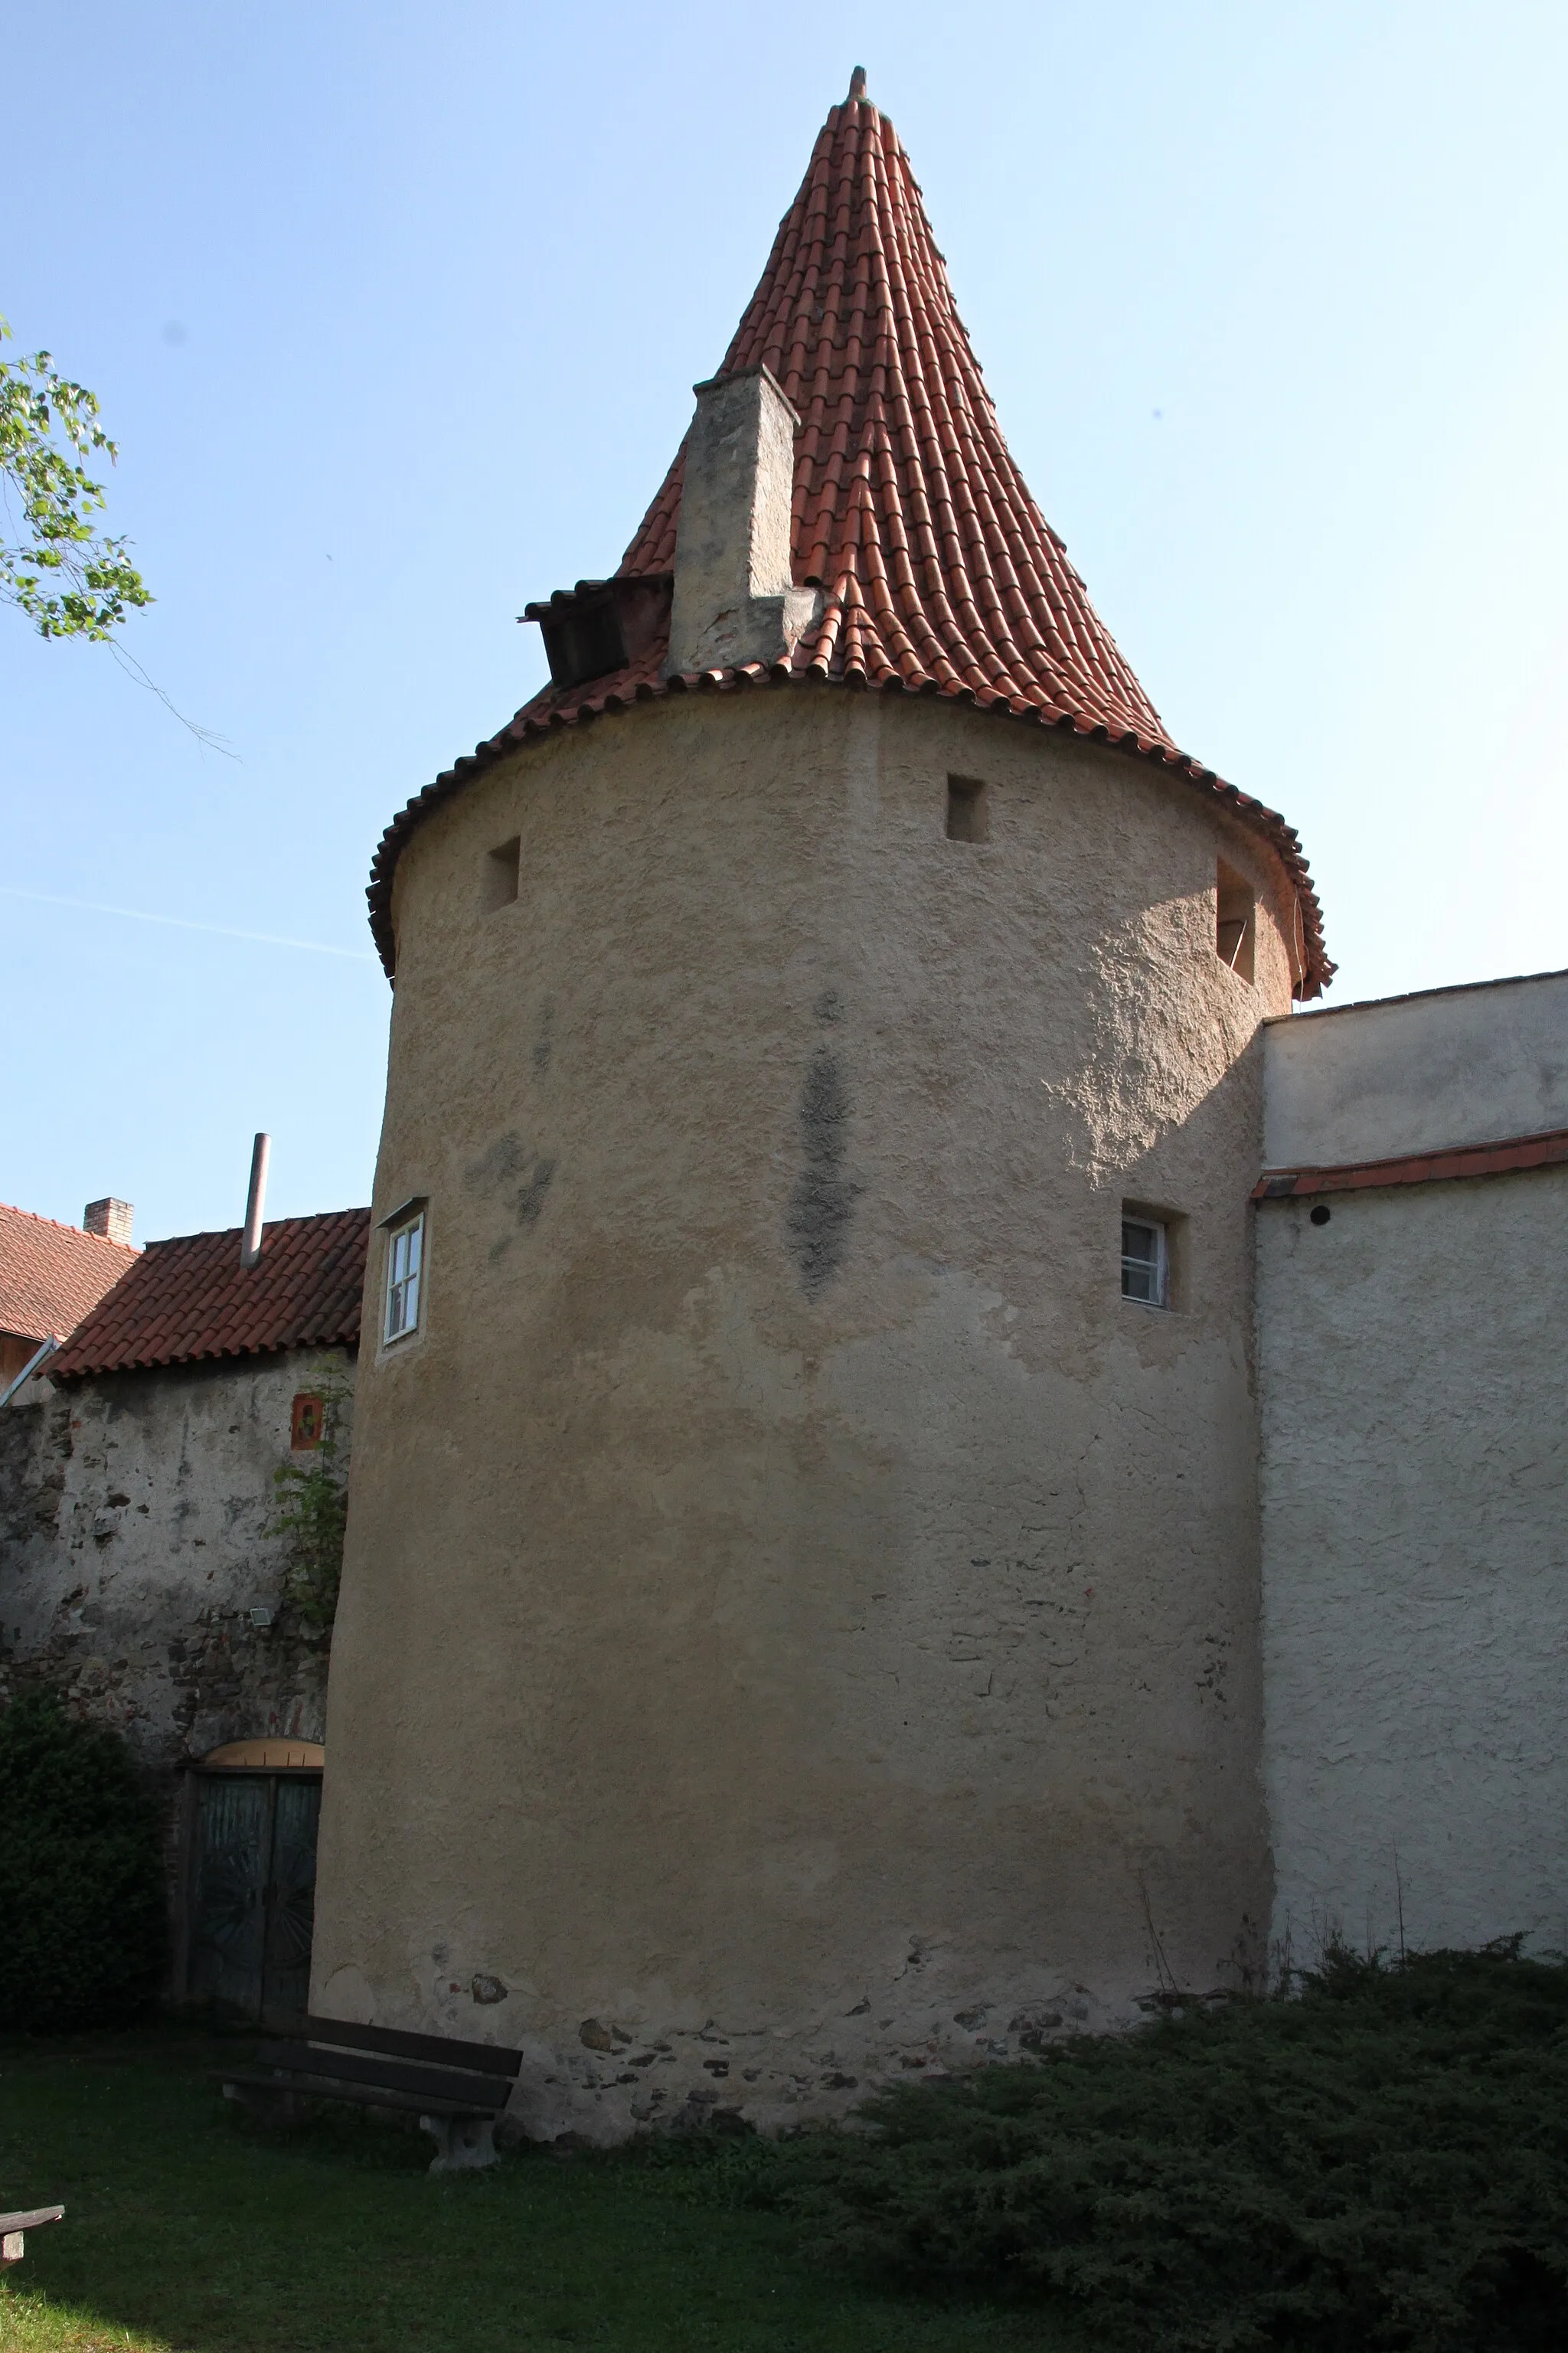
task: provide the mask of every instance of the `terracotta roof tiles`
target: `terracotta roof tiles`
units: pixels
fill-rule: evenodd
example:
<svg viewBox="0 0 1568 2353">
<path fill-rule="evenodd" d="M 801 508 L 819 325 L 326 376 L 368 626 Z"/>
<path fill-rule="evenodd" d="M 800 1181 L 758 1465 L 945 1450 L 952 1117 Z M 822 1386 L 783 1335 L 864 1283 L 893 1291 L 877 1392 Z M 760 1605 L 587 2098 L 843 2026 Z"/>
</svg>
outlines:
<svg viewBox="0 0 1568 2353">
<path fill-rule="evenodd" d="M 9 1206 L 0 1206 L 0 1332 L 37 1341 L 70 1333 L 139 1260 L 141 1253 L 132 1248 Z"/>
<path fill-rule="evenodd" d="M 1499 1176 L 1568 1164 L 1568 1129 L 1531 1133 L 1526 1135 L 1372 1161 L 1264 1171 L 1250 1198 L 1257 1202 L 1345 1191 L 1380 1188 Z"/>
<path fill-rule="evenodd" d="M 1008 451 L 901 144 L 891 123 L 865 99 L 858 73 L 847 101 L 831 111 L 753 296 L 717 375 L 766 365 L 800 415 L 793 503 L 795 581 L 823 592 L 821 617 L 784 662 L 664 680 L 668 631 L 626 669 L 578 688 L 546 686 L 503 728 L 410 803 L 383 837 L 369 889 L 373 933 L 391 973 L 390 880 L 404 842 L 426 813 L 483 766 L 535 735 L 673 692 L 816 682 L 959 698 L 1006 716 L 1084 734 L 1162 765 L 1222 802 L 1270 844 L 1288 872 L 1300 906 L 1301 996 L 1315 996 L 1334 969 L 1323 947 L 1321 911 L 1297 835 L 1283 819 L 1179 750 L 1094 609 L 1060 539 L 1042 516 Z M 675 559 L 684 456 L 679 451 L 620 565 L 620 578 L 668 575 Z"/>
<path fill-rule="evenodd" d="M 58 1377 L 316 1346 L 353 1346 L 358 1341 L 370 1219 L 368 1208 L 273 1221 L 264 1226 L 261 1257 L 252 1270 L 240 1266 L 240 1229 L 149 1242 L 118 1286 L 79 1327 L 47 1368 Z"/>
</svg>

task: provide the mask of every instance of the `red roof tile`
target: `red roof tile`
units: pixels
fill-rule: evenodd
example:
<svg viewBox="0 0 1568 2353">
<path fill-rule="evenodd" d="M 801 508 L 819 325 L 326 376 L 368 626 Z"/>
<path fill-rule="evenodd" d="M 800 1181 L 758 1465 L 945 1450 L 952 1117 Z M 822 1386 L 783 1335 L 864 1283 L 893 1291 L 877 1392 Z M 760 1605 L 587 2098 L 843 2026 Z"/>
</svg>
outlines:
<svg viewBox="0 0 1568 2353">
<path fill-rule="evenodd" d="M 1568 1164 L 1568 1128 L 1422 1154 L 1405 1155 L 1375 1161 L 1265 1171 L 1251 1195 L 1253 1201 L 1488 1176 Z"/>
<path fill-rule="evenodd" d="M 150 1242 L 122 1282 L 78 1329 L 49 1366 L 51 1376 L 65 1377 L 311 1346 L 351 1345 L 357 1344 L 370 1221 L 368 1208 L 268 1222 L 258 1263 L 248 1271 L 240 1265 L 241 1229 Z"/>
<path fill-rule="evenodd" d="M 625 670 L 575 688 L 547 686 L 510 723 L 409 804 L 382 839 L 369 890 L 373 933 L 391 973 L 390 879 L 405 839 L 434 805 L 529 736 L 675 691 L 814 681 L 959 698 L 1007 716 L 1083 733 L 1164 765 L 1214 796 L 1267 839 L 1285 866 L 1300 903 L 1305 997 L 1316 996 L 1335 969 L 1324 952 L 1321 912 L 1297 836 L 1283 819 L 1179 751 L 1094 609 L 1080 579 L 1016 469 L 960 316 L 907 158 L 892 125 L 864 97 L 858 73 L 847 101 L 831 111 L 759 285 L 717 375 L 766 364 L 799 413 L 794 503 L 794 578 L 824 592 L 823 614 L 787 662 L 662 681 L 668 630 Z M 622 563 L 619 577 L 668 575 L 674 562 L 684 455 L 679 452 Z"/>
<path fill-rule="evenodd" d="M 0 1206 L 0 1332 L 37 1341 L 68 1334 L 139 1260 L 141 1253 L 131 1248 L 9 1206 Z"/>
</svg>

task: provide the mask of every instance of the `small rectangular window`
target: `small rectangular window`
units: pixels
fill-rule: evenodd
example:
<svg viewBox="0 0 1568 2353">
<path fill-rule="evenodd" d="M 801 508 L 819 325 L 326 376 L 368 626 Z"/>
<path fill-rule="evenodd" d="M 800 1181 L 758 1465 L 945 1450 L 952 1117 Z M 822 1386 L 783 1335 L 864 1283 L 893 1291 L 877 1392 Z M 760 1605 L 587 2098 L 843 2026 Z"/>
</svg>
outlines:
<svg viewBox="0 0 1568 2353">
<path fill-rule="evenodd" d="M 1167 1229 L 1163 1222 L 1124 1216 L 1121 1222 L 1121 1293 L 1124 1298 L 1163 1309 L 1170 1305 L 1169 1260 Z"/>
<path fill-rule="evenodd" d="M 987 840 L 988 818 L 986 786 L 982 782 L 950 775 L 947 780 L 947 812 L 946 833 L 948 839 L 971 843 L 979 843 Z"/>
<path fill-rule="evenodd" d="M 1220 961 L 1246 983 L 1254 981 L 1256 911 L 1253 889 L 1245 878 L 1221 860 L 1216 863 L 1216 909 L 1215 950 Z"/>
<path fill-rule="evenodd" d="M 482 896 L 485 912 L 493 912 L 516 902 L 519 892 L 521 837 L 514 838 L 487 853 L 483 865 Z"/>
<path fill-rule="evenodd" d="M 388 1343 L 409 1335 L 418 1327 L 422 1276 L 424 1218 L 423 1212 L 389 1234 L 384 1337 Z"/>
</svg>

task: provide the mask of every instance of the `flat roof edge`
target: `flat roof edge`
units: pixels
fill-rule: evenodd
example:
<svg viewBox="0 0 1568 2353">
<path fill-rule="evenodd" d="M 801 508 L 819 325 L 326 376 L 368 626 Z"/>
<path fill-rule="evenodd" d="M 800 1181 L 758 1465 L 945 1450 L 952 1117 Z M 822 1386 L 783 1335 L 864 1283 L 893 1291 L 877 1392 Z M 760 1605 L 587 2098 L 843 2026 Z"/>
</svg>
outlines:
<svg viewBox="0 0 1568 2353">
<path fill-rule="evenodd" d="M 1259 1026 L 1265 1028 L 1294 1024 L 1434 998 L 1476 993 L 1484 990 L 1552 980 L 1568 980 L 1568 966 L 1531 973 L 1498 976 L 1485 980 L 1441 985 L 1428 989 L 1409 991 L 1376 998 L 1352 1000 L 1344 1004 L 1303 1006 L 1289 1014 L 1268 1016 Z"/>
</svg>

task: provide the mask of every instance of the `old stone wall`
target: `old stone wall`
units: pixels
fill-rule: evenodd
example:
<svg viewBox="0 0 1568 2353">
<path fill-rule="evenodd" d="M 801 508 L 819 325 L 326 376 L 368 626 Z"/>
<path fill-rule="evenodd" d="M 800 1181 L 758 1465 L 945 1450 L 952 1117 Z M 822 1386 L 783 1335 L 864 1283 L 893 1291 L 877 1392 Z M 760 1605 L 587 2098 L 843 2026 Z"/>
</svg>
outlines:
<svg viewBox="0 0 1568 2353">
<path fill-rule="evenodd" d="M 321 1738 L 327 1644 L 284 1599 L 285 1542 L 264 1532 L 278 1505 L 273 1472 L 289 1458 L 291 1398 L 330 1382 L 352 1390 L 353 1366 L 342 1350 L 321 1350 L 97 1376 L 58 1388 L 37 1378 L 0 1413 L 0 1695 L 27 1681 L 46 1681 L 65 1693 L 73 1709 L 121 1730 L 148 1767 L 162 1773 L 230 1739 L 273 1734 Z"/>
<path fill-rule="evenodd" d="M 1211 799 L 1110 751 L 958 709 L 826 690 L 670 700 L 521 752 L 440 810 L 404 852 L 395 901 L 399 966 L 375 1213 L 428 1201 L 422 1329 L 362 1364 L 348 1561 L 332 1674 L 317 1918 L 315 2008 L 522 2044 L 531 2131 L 612 2137 L 642 2122 L 725 2105 L 763 2126 L 849 2104 L 871 2081 L 996 2056 L 1076 2025 L 1130 2017 L 1165 1983 L 1239 1985 L 1261 1960 L 1270 1895 L 1260 1791 L 1249 1206 L 1262 1141 L 1258 1022 L 1288 1005 L 1290 907 L 1266 852 Z M 1121 1299 L 1121 1214 L 1129 1200 L 1169 1217 L 1176 1267 L 1172 1313 Z M 1260 893 L 1256 987 L 1215 957 L 1216 859 Z M 486 913 L 485 860 L 521 839 L 518 902 Z M 373 1238 L 366 1329 L 378 1329 L 383 1248 Z M 950 777 L 964 786 L 966 839 L 948 838 Z"/>
</svg>

